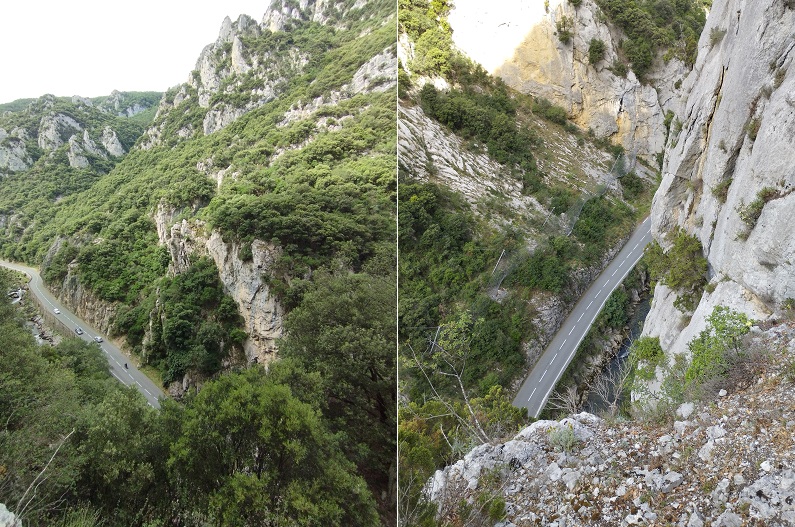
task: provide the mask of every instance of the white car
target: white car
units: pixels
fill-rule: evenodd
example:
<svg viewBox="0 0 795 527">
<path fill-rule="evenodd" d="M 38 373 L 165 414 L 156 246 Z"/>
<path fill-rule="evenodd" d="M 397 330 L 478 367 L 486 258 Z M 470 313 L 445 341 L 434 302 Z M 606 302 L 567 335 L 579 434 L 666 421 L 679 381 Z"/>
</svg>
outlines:
<svg viewBox="0 0 795 527">
<path fill-rule="evenodd" d="M 76 334 L 81 335 L 84 333 L 82 329 L 83 328 L 77 327 L 74 330 Z"/>
<path fill-rule="evenodd" d="M 97 343 L 99 343 L 103 342 L 103 338 L 100 336 L 95 336 L 94 339 Z"/>
<path fill-rule="evenodd" d="M 61 313 L 61 312 L 58 308 L 54 308 L 53 310 L 54 314 L 56 314 L 57 315 Z"/>
</svg>

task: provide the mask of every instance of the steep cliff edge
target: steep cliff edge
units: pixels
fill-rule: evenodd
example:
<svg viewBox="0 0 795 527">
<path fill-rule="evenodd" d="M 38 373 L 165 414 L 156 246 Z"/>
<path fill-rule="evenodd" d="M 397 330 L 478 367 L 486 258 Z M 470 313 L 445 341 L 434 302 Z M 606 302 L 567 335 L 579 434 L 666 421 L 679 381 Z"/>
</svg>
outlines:
<svg viewBox="0 0 795 527">
<path fill-rule="evenodd" d="M 795 389 L 791 374 L 795 353 L 795 331 L 790 322 L 762 331 L 755 327 L 747 344 L 768 350 L 770 361 L 749 388 L 718 396 L 707 405 L 681 404 L 672 420 L 661 422 L 651 420 L 642 426 L 632 422 L 606 421 L 586 412 L 558 421 L 537 421 L 504 443 L 479 445 L 455 464 L 438 471 L 425 488 L 443 520 L 464 518 L 477 525 L 528 526 L 580 526 L 675 525 L 685 527 L 795 524 L 795 473 L 793 469 L 795 413 L 790 405 Z"/>
<path fill-rule="evenodd" d="M 699 238 L 709 263 L 710 283 L 691 317 L 687 318 L 673 306 L 677 294 L 659 285 L 644 330 L 646 335 L 659 336 L 663 348 L 672 354 L 687 353 L 687 343 L 703 329 L 705 317 L 718 305 L 725 305 L 761 320 L 772 316 L 795 294 L 794 246 L 791 237 L 791 222 L 795 206 L 792 138 L 795 131 L 795 70 L 791 67 L 795 42 L 795 14 L 790 2 L 730 0 L 714 4 L 699 44 L 699 53 L 695 68 L 682 87 L 689 93 L 682 115 L 681 132 L 672 135 L 666 153 L 661 186 L 654 198 L 652 221 L 654 237 L 667 247 L 666 235 L 679 227 Z"/>
<path fill-rule="evenodd" d="M 543 97 L 566 109 L 571 119 L 583 129 L 591 129 L 599 137 L 609 137 L 628 151 L 651 159 L 663 150 L 666 135 L 665 116 L 667 110 L 679 114 L 680 85 L 689 68 L 680 60 L 673 58 L 664 63 L 659 57 L 648 77 L 651 84 L 642 84 L 631 70 L 624 78 L 615 74 L 610 67 L 618 60 L 621 39 L 626 35 L 606 21 L 606 17 L 592 0 L 585 0 L 577 7 L 565 0 L 553 0 L 549 3 L 514 0 L 489 6 L 472 0 L 457 1 L 449 17 L 455 44 L 491 72 L 519 91 Z M 592 65 L 589 60 L 589 47 L 592 39 L 602 40 L 605 47 L 602 59 Z M 566 20 L 571 26 L 571 40 L 565 44 L 558 36 L 558 26 Z"/>
</svg>

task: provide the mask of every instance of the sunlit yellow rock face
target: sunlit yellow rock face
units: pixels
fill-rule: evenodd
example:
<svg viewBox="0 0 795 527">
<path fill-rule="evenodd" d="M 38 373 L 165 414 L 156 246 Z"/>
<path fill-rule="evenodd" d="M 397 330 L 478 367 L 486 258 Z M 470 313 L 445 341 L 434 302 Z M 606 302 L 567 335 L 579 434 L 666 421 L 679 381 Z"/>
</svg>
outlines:
<svg viewBox="0 0 795 527">
<path fill-rule="evenodd" d="M 540 24 L 547 16 L 542 0 L 503 0 L 496 2 L 485 2 L 477 0 L 457 0 L 449 18 L 450 23 L 454 31 L 453 37 L 455 44 L 492 74 L 504 63 L 512 58 L 514 52 L 525 40 L 528 35 L 528 28 L 533 28 Z M 556 50 L 550 48 L 550 53 L 557 54 Z M 557 4 L 558 0 L 551 3 Z"/>
<path fill-rule="evenodd" d="M 641 84 L 631 71 L 626 78 L 616 76 L 609 68 L 618 57 L 617 49 L 622 33 L 607 25 L 598 7 L 590 0 L 584 0 L 577 9 L 565 0 L 535 1 L 509 0 L 489 3 L 473 0 L 459 0 L 449 17 L 456 46 L 482 65 L 489 72 L 502 78 L 507 84 L 521 92 L 543 97 L 566 109 L 571 119 L 583 130 L 592 130 L 598 137 L 607 137 L 630 152 L 651 159 L 663 149 L 665 140 L 664 114 L 666 110 L 678 111 L 682 94 L 673 87 L 688 71 L 679 61 L 659 62 L 650 76 L 650 84 Z M 605 58 L 595 64 L 589 64 L 588 49 L 592 39 L 599 39 L 606 44 Z M 565 21 L 570 26 L 571 38 L 567 44 L 560 41 L 557 26 Z"/>
</svg>

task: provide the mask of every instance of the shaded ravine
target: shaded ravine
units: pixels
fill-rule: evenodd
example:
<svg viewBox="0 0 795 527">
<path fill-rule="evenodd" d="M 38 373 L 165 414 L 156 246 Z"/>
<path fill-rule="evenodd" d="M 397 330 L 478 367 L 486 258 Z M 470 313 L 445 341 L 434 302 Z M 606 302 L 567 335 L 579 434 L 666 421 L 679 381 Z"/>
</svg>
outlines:
<svg viewBox="0 0 795 527">
<path fill-rule="evenodd" d="M 641 258 L 646 246 L 652 239 L 650 218 L 646 218 L 635 230 L 619 253 L 586 291 L 577 303 L 521 386 L 513 402 L 514 406 L 527 408 L 529 416 L 537 418 L 543 409 L 553 389 L 573 358 L 577 349 L 612 292 L 619 286 Z"/>
</svg>

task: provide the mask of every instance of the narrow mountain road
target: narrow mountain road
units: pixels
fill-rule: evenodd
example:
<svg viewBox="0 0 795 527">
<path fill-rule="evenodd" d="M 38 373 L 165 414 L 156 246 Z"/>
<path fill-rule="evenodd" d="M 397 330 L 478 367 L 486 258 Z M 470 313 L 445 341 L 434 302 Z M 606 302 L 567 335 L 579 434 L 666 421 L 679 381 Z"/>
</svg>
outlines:
<svg viewBox="0 0 795 527">
<path fill-rule="evenodd" d="M 578 347 L 610 295 L 624 279 L 640 259 L 646 246 L 652 240 L 650 219 L 646 218 L 635 230 L 628 241 L 615 258 L 597 278 L 577 303 L 571 313 L 563 323 L 536 365 L 525 380 L 513 402 L 514 406 L 527 408 L 530 416 L 536 418 L 545 406 L 552 391 L 574 356 Z"/>
<path fill-rule="evenodd" d="M 29 286 L 30 293 L 36 296 L 42 305 L 48 307 L 49 311 L 55 316 L 69 329 L 73 331 L 78 327 L 84 331 L 82 335 L 74 334 L 88 342 L 95 342 L 94 338 L 101 335 L 98 331 L 58 302 L 46 288 L 41 277 L 36 269 L 20 264 L 0 260 L 0 265 L 26 274 L 30 277 Z M 163 391 L 145 375 L 137 369 L 123 353 L 113 344 L 103 340 L 100 345 L 108 361 L 110 373 L 118 380 L 127 386 L 135 386 L 144 396 L 152 407 L 160 408 L 159 398 L 165 397 Z M 56 309 L 61 312 L 56 314 Z"/>
</svg>

